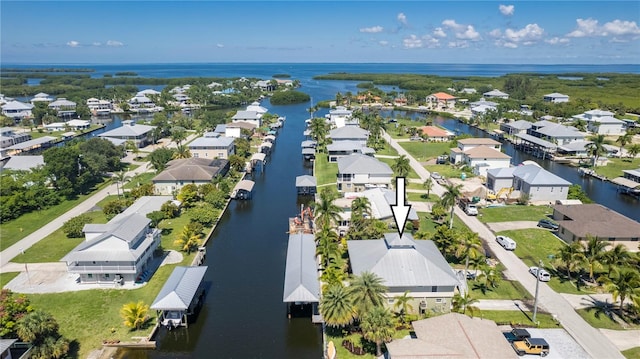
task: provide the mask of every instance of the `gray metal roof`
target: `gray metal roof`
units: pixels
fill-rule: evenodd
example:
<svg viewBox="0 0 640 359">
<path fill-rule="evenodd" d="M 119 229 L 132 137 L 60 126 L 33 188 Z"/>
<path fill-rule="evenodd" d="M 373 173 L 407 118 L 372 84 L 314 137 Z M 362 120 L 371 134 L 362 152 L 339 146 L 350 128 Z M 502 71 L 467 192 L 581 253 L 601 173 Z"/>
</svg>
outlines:
<svg viewBox="0 0 640 359">
<path fill-rule="evenodd" d="M 348 140 L 340 140 L 327 145 L 327 151 L 352 151 L 361 150 L 366 147 L 366 141 Z"/>
<path fill-rule="evenodd" d="M 532 123 L 528 121 L 524 120 L 519 120 L 517 121 L 503 124 L 503 126 L 521 130 L 525 130 L 530 128 L 532 127 Z"/>
<path fill-rule="evenodd" d="M 319 274 L 317 269 L 315 252 L 316 248 L 314 234 L 296 233 L 291 233 L 289 237 L 285 272 L 285 276 L 283 296 L 283 302 L 319 302 L 320 290 Z"/>
<path fill-rule="evenodd" d="M 530 142 L 535 144 L 549 149 L 553 149 L 557 148 L 557 145 L 553 143 L 534 136 L 527 134 L 516 134 L 516 137 L 518 137 L 525 141 Z"/>
<path fill-rule="evenodd" d="M 160 210 L 163 204 L 173 200 L 173 196 L 143 196 L 139 198 L 123 212 L 119 214 L 112 218 L 110 222 L 117 222 L 130 215 L 135 213 L 145 217 L 149 213 Z"/>
<path fill-rule="evenodd" d="M 351 154 L 351 155 L 342 157 L 337 159 L 338 167 L 338 172 L 342 174 L 375 174 L 392 175 L 393 172 L 389 165 L 373 157 L 360 154 Z"/>
<path fill-rule="evenodd" d="M 4 110 L 30 110 L 34 108 L 34 104 L 29 104 L 14 100 L 3 105 L 0 107 Z"/>
<path fill-rule="evenodd" d="M 184 310 L 188 309 L 196 294 L 202 280 L 208 267 L 206 266 L 177 266 L 167 280 L 152 304 L 150 308 L 156 310 Z"/>
<path fill-rule="evenodd" d="M 19 143 L 8 147 L 8 149 L 17 150 L 21 150 L 35 146 L 50 142 L 52 142 L 57 139 L 56 137 L 48 136 L 44 136 L 39 138 L 38 138 Z"/>
<path fill-rule="evenodd" d="M 242 180 L 238 182 L 234 188 L 234 190 L 242 190 L 250 192 L 252 191 L 255 184 L 255 182 L 250 180 Z"/>
<path fill-rule="evenodd" d="M 311 148 L 316 146 L 317 144 L 317 142 L 312 140 L 306 140 L 301 142 L 301 147 L 304 148 Z"/>
<path fill-rule="evenodd" d="M 239 120 L 248 119 L 252 120 L 259 119 L 260 117 L 258 112 L 254 111 L 248 111 L 240 110 L 242 111 L 237 111 L 237 113 L 231 118 L 234 120 Z"/>
<path fill-rule="evenodd" d="M 37 167 L 45 164 L 44 160 L 42 155 L 36 155 L 32 156 L 14 156 L 10 158 L 8 162 L 4 165 L 3 169 L 20 170 L 30 170 Z"/>
<path fill-rule="evenodd" d="M 357 126 L 345 126 L 330 131 L 329 137 L 334 140 L 349 139 L 359 139 L 366 140 L 369 135 L 369 131 L 363 129 Z"/>
<path fill-rule="evenodd" d="M 100 137 L 112 137 L 133 136 L 138 136 L 149 132 L 156 128 L 156 126 L 152 126 L 140 124 L 136 124 L 134 125 L 125 125 L 103 133 L 98 135 Z"/>
<path fill-rule="evenodd" d="M 187 159 L 178 159 L 167 162 L 168 167 L 162 172 L 152 179 L 153 182 L 180 181 L 209 181 L 222 172 L 229 162 L 225 159 L 189 158 Z"/>
<path fill-rule="evenodd" d="M 203 147 L 228 147 L 234 142 L 234 138 L 230 137 L 199 137 L 194 140 L 188 144 L 188 148 Z"/>
<path fill-rule="evenodd" d="M 374 240 L 352 240 L 347 242 L 353 273 L 357 275 L 366 271 L 372 272 L 382 278 L 386 287 L 420 287 L 443 286 L 459 286 L 460 284 L 452 269 L 438 250 L 433 242 L 429 240 L 414 240 L 411 234 L 405 233 L 401 239 L 398 232 L 385 234 L 385 238 Z"/>
<path fill-rule="evenodd" d="M 316 187 L 317 183 L 317 179 L 313 176 L 307 175 L 303 175 L 301 176 L 297 176 L 296 179 L 296 187 Z"/>
<path fill-rule="evenodd" d="M 517 166 L 513 173 L 514 177 L 520 178 L 523 182 L 538 186 L 543 185 L 556 186 L 571 185 L 571 183 L 538 166 L 534 165 Z"/>
<path fill-rule="evenodd" d="M 548 125 L 543 127 L 536 130 L 536 132 L 552 138 L 567 137 L 574 138 L 572 137 L 580 138 L 584 138 L 585 135 L 573 128 L 558 124 L 554 125 Z"/>
<path fill-rule="evenodd" d="M 301 151 L 303 155 L 314 155 L 315 153 L 315 149 L 313 148 L 302 148 L 302 151 Z"/>
</svg>

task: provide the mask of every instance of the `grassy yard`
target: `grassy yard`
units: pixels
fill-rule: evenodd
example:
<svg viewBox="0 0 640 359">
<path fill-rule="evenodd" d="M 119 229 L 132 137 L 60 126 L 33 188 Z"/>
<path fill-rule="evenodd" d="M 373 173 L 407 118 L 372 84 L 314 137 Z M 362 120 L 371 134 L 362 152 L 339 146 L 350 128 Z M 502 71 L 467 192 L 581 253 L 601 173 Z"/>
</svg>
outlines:
<svg viewBox="0 0 640 359">
<path fill-rule="evenodd" d="M 4 288 L 5 284 L 6 285 L 12 280 L 20 274 L 20 272 L 3 272 L 1 273 L 0 274 L 0 288 Z"/>
<path fill-rule="evenodd" d="M 436 194 L 432 193 L 430 193 L 428 199 L 426 193 L 407 192 L 407 200 L 409 201 L 430 202 L 436 202 L 440 199 L 439 198 Z"/>
<path fill-rule="evenodd" d="M 442 224 L 435 223 L 431 218 L 430 214 L 425 212 L 417 212 L 420 219 L 420 231 L 425 231 L 431 233 L 435 233 L 437 227 L 444 224 L 448 226 L 450 220 L 446 219 Z M 454 214 L 454 218 L 453 225 L 454 228 L 460 228 L 469 229 L 464 222 L 461 221 L 458 216 Z"/>
<path fill-rule="evenodd" d="M 108 181 L 99 184 L 93 192 L 89 194 L 80 196 L 73 200 L 64 200 L 58 205 L 38 211 L 25 214 L 14 220 L 4 223 L 0 227 L 0 251 L 2 251 L 39 229 L 46 224 L 70 210 L 110 183 Z"/>
<path fill-rule="evenodd" d="M 640 347 L 637 347 L 623 351 L 622 352 L 623 355 L 628 359 L 635 359 L 640 358 Z"/>
<path fill-rule="evenodd" d="M 534 206 L 512 205 L 507 205 L 509 206 L 500 207 L 480 208 L 478 219 L 484 223 L 499 222 L 522 221 L 537 221 L 552 213 L 553 209 L 546 206 Z"/>
<path fill-rule="evenodd" d="M 317 181 L 317 185 L 320 186 L 329 184 L 336 183 L 337 178 L 338 168 L 337 163 L 329 163 L 327 156 L 323 154 L 319 154 L 316 158 L 314 162 L 314 175 Z"/>
<path fill-rule="evenodd" d="M 448 164 L 436 164 L 432 165 L 428 165 L 424 166 L 430 173 L 437 172 L 441 175 L 446 178 L 460 178 L 462 173 L 464 172 L 467 178 L 471 178 L 475 176 L 471 173 L 462 171 L 462 170 L 452 165 Z"/>
<path fill-rule="evenodd" d="M 502 280 L 496 288 L 483 289 L 478 280 L 469 280 L 468 285 L 471 290 L 471 297 L 478 299 L 491 299 L 514 300 L 532 299 L 531 295 L 528 292 L 518 281 Z M 471 268 L 470 271 L 474 271 Z M 478 272 L 479 275 L 482 272 Z"/>
<path fill-rule="evenodd" d="M 513 311 L 500 311 L 482 310 L 475 316 L 485 319 L 489 319 L 494 321 L 498 324 L 506 324 L 536 327 L 535 323 L 533 323 L 532 318 L 533 314 L 531 312 Z M 538 312 L 536 317 L 536 321 L 539 322 L 538 328 L 558 328 L 559 324 L 555 321 L 553 319 L 552 315 Z"/>
<path fill-rule="evenodd" d="M 599 166 L 594 168 L 597 174 L 605 176 L 610 179 L 623 176 L 623 170 L 636 169 L 640 167 L 640 158 L 629 159 L 627 158 L 610 158 L 606 166 Z"/>
<path fill-rule="evenodd" d="M 419 162 L 423 162 L 428 160 L 433 159 L 440 155 L 444 154 L 449 155 L 452 142 L 429 142 L 412 141 L 408 142 L 399 142 L 400 145 Z"/>
<path fill-rule="evenodd" d="M 557 275 L 555 267 L 554 258 L 558 252 L 565 244 L 549 231 L 542 229 L 527 229 L 523 230 L 512 230 L 499 232 L 498 234 L 510 237 L 516 241 L 517 245 L 515 253 L 527 266 L 537 266 L 540 259 L 543 261 L 543 265 L 552 275 L 551 280 L 547 283 L 551 288 L 557 292 L 562 293 L 579 294 L 592 293 L 594 292 L 585 287 L 577 288 L 574 282 L 570 282 L 564 278 Z"/>
<path fill-rule="evenodd" d="M 380 161 L 387 164 L 388 165 L 392 168 L 393 165 L 396 160 L 391 158 L 376 158 Z M 420 179 L 420 178 L 413 168 L 410 168 L 407 178 L 412 179 Z"/>
<path fill-rule="evenodd" d="M 336 349 L 336 358 L 351 358 L 370 359 L 374 359 L 376 348 L 375 343 L 365 340 L 360 333 L 351 333 L 342 335 L 338 333 L 334 333 L 338 331 L 329 329 L 327 336 L 327 341 L 333 341 Z M 357 346 L 362 347 L 366 350 L 366 355 L 357 355 L 353 354 L 343 347 L 342 343 L 344 339 L 352 341 Z M 397 339 L 402 339 L 410 334 L 409 330 L 403 329 L 405 330 L 397 330 L 392 338 Z M 384 345 L 383 350 L 384 352 Z"/>
<path fill-rule="evenodd" d="M 384 148 L 380 149 L 381 150 L 376 151 L 376 155 L 393 156 L 398 156 L 398 151 L 393 148 L 386 142 L 384 142 Z"/>
<path fill-rule="evenodd" d="M 640 329 L 640 325 L 635 325 L 631 323 L 627 323 L 625 328 L 605 313 L 603 309 L 597 308 L 586 308 L 576 310 L 577 313 L 588 323 L 595 328 L 609 329 L 614 330 L 636 329 Z"/>
</svg>

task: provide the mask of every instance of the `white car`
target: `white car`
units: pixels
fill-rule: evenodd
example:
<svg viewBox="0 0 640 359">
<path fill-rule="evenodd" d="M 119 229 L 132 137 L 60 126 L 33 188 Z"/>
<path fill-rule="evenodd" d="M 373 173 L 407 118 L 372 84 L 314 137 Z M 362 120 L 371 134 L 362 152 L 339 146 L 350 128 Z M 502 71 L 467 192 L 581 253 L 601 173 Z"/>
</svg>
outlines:
<svg viewBox="0 0 640 359">
<path fill-rule="evenodd" d="M 437 172 L 431 172 L 431 178 L 432 178 L 436 180 L 440 179 L 443 177 Z"/>
<path fill-rule="evenodd" d="M 548 282 L 550 279 L 550 273 L 548 272 L 544 269 L 533 266 L 534 267 L 529 267 L 529 271 L 532 275 L 537 276 L 540 281 L 544 282 Z"/>
</svg>

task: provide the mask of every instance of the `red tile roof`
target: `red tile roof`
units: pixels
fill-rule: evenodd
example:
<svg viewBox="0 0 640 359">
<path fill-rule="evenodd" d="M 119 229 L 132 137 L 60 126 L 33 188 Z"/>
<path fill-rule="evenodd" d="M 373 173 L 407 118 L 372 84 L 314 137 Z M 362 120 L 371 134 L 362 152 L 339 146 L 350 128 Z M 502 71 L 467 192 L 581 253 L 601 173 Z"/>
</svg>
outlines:
<svg viewBox="0 0 640 359">
<path fill-rule="evenodd" d="M 438 100 L 443 101 L 451 100 L 456 99 L 456 97 L 446 93 L 442 92 L 438 92 L 431 95 L 432 96 L 436 97 Z"/>
<path fill-rule="evenodd" d="M 446 131 L 437 127 L 433 126 L 422 126 L 421 129 L 422 133 L 425 134 L 430 137 L 448 137 L 449 135 Z"/>
</svg>

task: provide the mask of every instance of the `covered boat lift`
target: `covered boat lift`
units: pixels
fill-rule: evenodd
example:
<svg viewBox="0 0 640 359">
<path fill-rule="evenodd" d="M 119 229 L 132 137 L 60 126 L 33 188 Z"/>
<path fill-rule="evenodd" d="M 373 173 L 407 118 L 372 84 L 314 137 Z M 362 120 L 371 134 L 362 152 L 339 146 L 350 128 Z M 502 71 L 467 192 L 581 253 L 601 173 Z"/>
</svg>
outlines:
<svg viewBox="0 0 640 359">
<path fill-rule="evenodd" d="M 318 306 L 320 298 L 320 285 L 318 267 L 316 259 L 316 251 L 315 238 L 313 234 L 305 233 L 290 233 L 289 238 L 287 252 L 283 298 L 283 302 L 287 304 L 287 313 L 290 318 L 292 315 L 292 310 L 303 312 L 310 310 L 313 323 L 321 323 L 322 319 L 318 311 Z"/>
<path fill-rule="evenodd" d="M 242 180 L 237 183 L 233 190 L 231 194 L 231 199 L 251 199 L 255 182 L 250 180 Z"/>
<path fill-rule="evenodd" d="M 317 188 L 317 182 L 316 177 L 309 175 L 296 176 L 296 187 L 298 195 L 315 195 Z"/>
<path fill-rule="evenodd" d="M 266 154 L 262 153 L 254 153 L 251 158 L 250 160 L 251 164 L 251 168 L 255 169 L 259 166 L 262 170 L 266 162 Z"/>
<path fill-rule="evenodd" d="M 259 151 L 262 153 L 268 154 L 270 153 L 273 146 L 273 143 L 265 141 L 266 142 L 262 142 L 259 146 Z"/>
<path fill-rule="evenodd" d="M 177 266 L 167 280 L 159 293 L 150 308 L 155 309 L 158 313 L 158 324 L 171 329 L 178 326 L 188 326 L 188 315 L 193 314 L 195 309 L 203 303 L 205 294 L 204 289 L 201 289 L 201 283 L 208 267 L 206 266 Z M 201 293 L 196 297 L 198 292 Z"/>
</svg>

